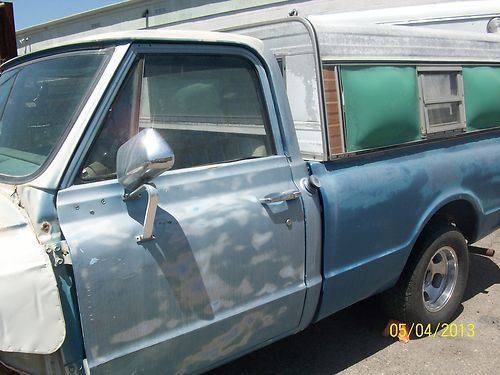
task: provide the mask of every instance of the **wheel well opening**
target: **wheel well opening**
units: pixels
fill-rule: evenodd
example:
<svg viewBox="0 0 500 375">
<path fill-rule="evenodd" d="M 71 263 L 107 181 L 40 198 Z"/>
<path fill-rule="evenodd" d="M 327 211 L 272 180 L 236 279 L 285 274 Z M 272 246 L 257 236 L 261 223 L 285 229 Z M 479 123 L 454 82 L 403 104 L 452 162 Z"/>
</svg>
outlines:
<svg viewBox="0 0 500 375">
<path fill-rule="evenodd" d="M 473 205 L 469 202 L 465 200 L 456 200 L 445 205 L 438 210 L 425 225 L 417 239 L 408 259 L 407 260 L 404 270 L 401 274 L 400 279 L 406 275 L 411 264 L 419 254 L 415 249 L 419 247 L 422 241 L 424 241 L 435 230 L 436 226 L 443 225 L 443 223 L 447 223 L 457 227 L 467 241 L 468 244 L 471 244 L 477 240 L 478 217 Z"/>
<path fill-rule="evenodd" d="M 436 221 L 449 223 L 457 227 L 469 244 L 473 243 L 475 241 L 477 234 L 477 222 L 478 220 L 476 212 L 474 208 L 470 202 L 463 200 L 459 200 L 448 203 L 437 211 L 426 225 L 426 228 L 433 225 Z"/>
</svg>

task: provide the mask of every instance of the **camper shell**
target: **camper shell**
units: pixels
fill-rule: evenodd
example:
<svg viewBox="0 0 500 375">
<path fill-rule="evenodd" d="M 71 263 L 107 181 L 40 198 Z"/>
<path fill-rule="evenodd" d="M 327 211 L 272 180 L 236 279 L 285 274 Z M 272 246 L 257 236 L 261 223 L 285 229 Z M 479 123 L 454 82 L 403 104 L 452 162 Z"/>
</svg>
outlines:
<svg viewBox="0 0 500 375">
<path fill-rule="evenodd" d="M 363 152 L 419 143 L 442 137 L 451 137 L 500 126 L 500 111 L 495 101 L 500 81 L 500 35 L 412 28 L 407 26 L 390 27 L 383 25 L 360 26 L 336 23 L 333 15 L 319 15 L 306 18 L 292 17 L 276 22 L 255 24 L 230 31 L 260 38 L 275 55 L 282 69 L 301 152 L 304 158 L 324 161 Z M 446 84 L 445 79 L 456 80 L 440 90 L 457 89 L 453 94 L 444 92 L 441 97 L 429 99 L 434 105 L 441 104 L 441 110 L 449 108 L 457 112 L 455 116 L 430 125 L 424 101 L 427 97 L 424 86 L 427 78 L 441 80 L 438 85 Z M 385 112 L 386 117 L 372 123 L 368 118 L 375 107 L 379 95 L 393 95 L 394 102 L 389 107 L 377 109 Z M 399 113 L 413 116 L 413 123 L 407 123 L 400 136 L 394 134 L 398 119 L 394 113 L 397 108 Z M 363 87 L 355 87 L 360 79 L 369 91 L 364 98 L 351 96 L 351 92 L 363 91 Z M 494 117 L 484 126 L 476 121 L 483 111 Z M 479 92 L 487 103 L 479 103 Z M 408 95 L 402 98 L 401 91 Z"/>
</svg>

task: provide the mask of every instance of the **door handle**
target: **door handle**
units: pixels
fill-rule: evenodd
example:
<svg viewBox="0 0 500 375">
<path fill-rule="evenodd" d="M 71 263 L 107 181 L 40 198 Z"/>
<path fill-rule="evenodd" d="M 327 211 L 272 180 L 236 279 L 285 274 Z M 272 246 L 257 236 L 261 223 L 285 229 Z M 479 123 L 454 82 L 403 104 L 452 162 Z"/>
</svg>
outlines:
<svg viewBox="0 0 500 375">
<path fill-rule="evenodd" d="M 273 194 L 270 195 L 263 198 L 260 198 L 259 201 L 263 204 L 267 204 L 281 202 L 292 200 L 296 199 L 300 197 L 302 193 L 299 191 L 289 190 L 291 191 L 286 191 L 281 193 Z"/>
</svg>

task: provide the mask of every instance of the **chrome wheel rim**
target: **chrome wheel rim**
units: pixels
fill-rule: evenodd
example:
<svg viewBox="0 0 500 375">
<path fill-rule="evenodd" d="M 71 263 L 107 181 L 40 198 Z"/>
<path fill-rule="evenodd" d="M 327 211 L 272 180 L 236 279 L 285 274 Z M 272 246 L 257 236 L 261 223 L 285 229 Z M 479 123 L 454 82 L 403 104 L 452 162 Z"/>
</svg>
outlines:
<svg viewBox="0 0 500 375">
<path fill-rule="evenodd" d="M 436 251 L 432 257 L 427 267 L 424 277 L 422 288 L 422 296 L 425 308 L 431 312 L 435 312 L 441 310 L 447 303 L 450 299 L 455 288 L 458 277 L 458 259 L 455 250 L 449 246 L 445 246 Z"/>
</svg>

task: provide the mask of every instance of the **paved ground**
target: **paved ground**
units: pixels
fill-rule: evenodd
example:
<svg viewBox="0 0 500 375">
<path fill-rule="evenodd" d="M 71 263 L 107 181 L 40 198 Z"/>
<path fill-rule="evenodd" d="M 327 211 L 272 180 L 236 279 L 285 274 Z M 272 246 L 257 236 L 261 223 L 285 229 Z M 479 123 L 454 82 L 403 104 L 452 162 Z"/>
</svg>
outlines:
<svg viewBox="0 0 500 375">
<path fill-rule="evenodd" d="M 348 375 L 363 374 L 500 374 L 500 230 L 481 241 L 479 245 L 496 249 L 496 253 L 493 258 L 472 254 L 468 288 L 457 318 L 452 322 L 458 325 L 464 324 L 464 335 L 466 336 L 469 324 L 474 324 L 475 337 L 428 337 L 411 341 L 405 345 L 390 338 L 385 338 L 381 334 L 387 322 L 387 317 L 381 312 L 376 300 L 364 301 L 338 313 L 333 316 L 310 327 L 302 332 L 242 358 L 210 373 L 210 375 L 223 375 L 244 374 L 248 375 L 303 374 L 333 374 L 338 373 Z"/>
</svg>

